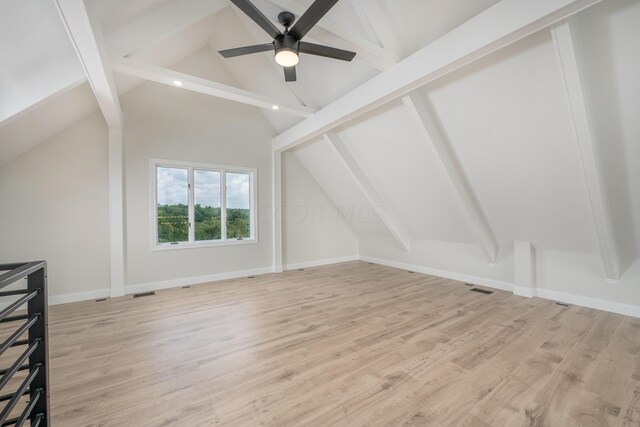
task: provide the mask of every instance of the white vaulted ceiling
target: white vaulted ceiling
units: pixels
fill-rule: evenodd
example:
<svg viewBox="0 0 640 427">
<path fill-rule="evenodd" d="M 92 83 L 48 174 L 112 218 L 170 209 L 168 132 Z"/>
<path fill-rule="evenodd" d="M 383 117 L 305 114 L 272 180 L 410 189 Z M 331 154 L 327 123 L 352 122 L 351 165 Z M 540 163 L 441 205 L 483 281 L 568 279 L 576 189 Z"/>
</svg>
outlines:
<svg viewBox="0 0 640 427">
<path fill-rule="evenodd" d="M 597 252 L 597 243 L 584 179 L 567 104 L 551 38 L 548 33 L 538 33 L 422 89 L 430 99 L 447 134 L 448 139 L 500 243 L 507 244 L 516 240 L 531 240 L 534 245 L 557 250 Z"/>
<path fill-rule="evenodd" d="M 423 101 L 451 159 L 443 163 L 402 98 L 397 98 L 333 129 L 332 138 L 318 137 L 295 148 L 294 152 L 360 235 L 398 235 L 416 239 L 479 243 L 477 221 L 488 231 L 485 238 L 503 246 L 522 239 L 544 249 L 591 253 L 602 251 L 593 212 L 594 201 L 585 176 L 585 160 L 580 147 L 566 89 L 566 70 L 560 67 L 559 52 L 548 27 L 450 73 L 412 92 L 411 96 Z M 267 35 L 230 3 L 213 0 L 88 0 L 89 11 L 101 27 L 109 52 L 168 69 L 188 58 L 191 70 L 219 69 L 220 81 L 289 105 L 303 105 L 317 110 L 328 106 L 477 15 L 496 5 L 499 0 L 341 0 L 308 36 L 309 40 L 359 52 L 352 64 L 304 55 L 298 67 L 298 83 L 286 84 L 271 52 L 225 60 L 216 54 L 217 50 L 270 41 Z M 640 241 L 640 64 L 640 0 L 606 0 L 570 18 L 573 31 L 602 193 L 621 258 L 628 261 L 637 258 Z M 4 0 L 0 7 L 0 167 L 98 108 L 52 0 Z M 272 19 L 284 8 L 304 10 L 312 0 L 255 0 L 255 4 Z M 303 117 L 262 109 L 277 135 L 304 121 Z M 115 74 L 120 95 L 141 84 L 142 80 Z M 175 28 L 162 28 L 162 16 L 175 20 Z M 457 188 L 443 170 L 443 164 L 459 179 Z"/>
</svg>

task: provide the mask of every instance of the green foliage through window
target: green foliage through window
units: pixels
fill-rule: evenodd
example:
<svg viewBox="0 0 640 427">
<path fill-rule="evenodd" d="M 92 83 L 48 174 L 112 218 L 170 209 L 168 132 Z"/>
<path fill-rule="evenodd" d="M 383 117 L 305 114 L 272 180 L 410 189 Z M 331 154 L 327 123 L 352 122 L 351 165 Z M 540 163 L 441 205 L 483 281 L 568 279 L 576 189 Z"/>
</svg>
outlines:
<svg viewBox="0 0 640 427">
<path fill-rule="evenodd" d="M 157 225 L 157 244 L 163 244 L 250 239 L 252 236 L 251 189 L 252 182 L 250 173 L 229 172 L 218 170 L 197 169 L 190 167 L 171 167 L 158 165 L 156 169 Z M 224 232 L 222 218 L 226 215 L 226 237 Z M 190 237 L 190 224 L 193 220 L 193 235 Z M 224 213 L 221 205 L 222 200 L 226 206 Z M 192 207 L 193 216 L 191 219 L 190 206 Z M 192 182 L 193 189 L 189 186 Z"/>
<path fill-rule="evenodd" d="M 227 239 L 245 239 L 250 237 L 250 209 L 227 209 Z"/>
<path fill-rule="evenodd" d="M 186 242 L 189 238 L 188 233 L 188 206 L 181 204 L 175 205 L 158 205 L 158 243 Z"/>
<path fill-rule="evenodd" d="M 196 203 L 195 208 L 195 241 L 219 240 L 222 238 L 221 221 L 221 211 L 220 207 L 202 206 Z"/>
</svg>

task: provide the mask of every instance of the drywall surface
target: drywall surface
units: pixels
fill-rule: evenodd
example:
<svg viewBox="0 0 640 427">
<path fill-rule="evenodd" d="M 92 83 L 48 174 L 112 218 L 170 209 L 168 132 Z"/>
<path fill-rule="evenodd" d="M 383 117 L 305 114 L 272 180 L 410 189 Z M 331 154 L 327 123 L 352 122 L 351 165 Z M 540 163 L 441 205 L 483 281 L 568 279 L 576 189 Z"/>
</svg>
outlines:
<svg viewBox="0 0 640 427">
<path fill-rule="evenodd" d="M 125 147 L 126 241 L 127 286 L 177 279 L 212 275 L 220 273 L 272 267 L 271 159 L 270 138 L 273 131 L 267 121 L 255 108 L 148 82 L 123 97 L 122 104 L 125 117 L 124 143 Z M 150 158 L 178 161 L 257 168 L 258 243 L 232 246 L 155 251 L 151 251 L 151 203 Z"/>
<path fill-rule="evenodd" d="M 369 237 L 360 239 L 360 255 L 362 259 L 382 260 L 405 265 L 420 271 L 445 277 L 457 278 L 461 280 L 475 280 L 502 288 L 510 288 L 514 282 L 513 257 L 513 248 L 509 246 L 500 247 L 496 264 L 490 264 L 478 245 L 452 242 L 432 241 L 411 239 L 410 254 L 403 253 L 393 239 L 382 237 Z"/>
<path fill-rule="evenodd" d="M 79 121 L 52 138 L 0 168 L 0 198 L 2 205 L 0 216 L 0 263 L 39 260 L 46 260 L 48 264 L 48 282 L 50 299 L 63 294 L 108 292 L 109 284 L 108 177 L 107 129 L 101 114 L 97 112 Z"/>
<path fill-rule="evenodd" d="M 283 189 L 282 193 L 283 235 L 283 262 L 284 266 L 330 260 L 335 260 L 349 257 L 356 258 L 358 251 L 358 241 L 357 236 L 351 227 L 302 164 L 295 154 L 287 151 L 283 154 L 282 165 L 282 175 Z"/>
</svg>

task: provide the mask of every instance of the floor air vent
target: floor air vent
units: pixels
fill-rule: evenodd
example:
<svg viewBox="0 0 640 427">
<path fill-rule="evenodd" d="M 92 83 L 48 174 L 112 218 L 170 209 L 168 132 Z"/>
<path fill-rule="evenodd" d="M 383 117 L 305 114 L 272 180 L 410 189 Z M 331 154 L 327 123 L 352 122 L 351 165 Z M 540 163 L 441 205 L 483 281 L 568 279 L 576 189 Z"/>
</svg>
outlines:
<svg viewBox="0 0 640 427">
<path fill-rule="evenodd" d="M 144 297 L 151 296 L 155 295 L 155 292 L 153 291 L 149 292 L 138 293 L 133 295 L 134 298 Z"/>
<path fill-rule="evenodd" d="M 569 307 L 569 304 L 562 303 L 558 302 L 556 302 L 556 304 L 561 306 L 568 307 Z"/>
<path fill-rule="evenodd" d="M 472 288 L 471 291 L 474 292 L 480 293 L 488 295 L 493 293 L 494 292 L 482 289 L 476 288 Z"/>
<path fill-rule="evenodd" d="M 466 286 L 473 287 L 474 285 L 473 284 L 465 283 L 464 285 Z"/>
<path fill-rule="evenodd" d="M 103 302 L 107 300 L 107 298 L 98 298 L 100 299 L 96 299 L 95 302 Z"/>
</svg>

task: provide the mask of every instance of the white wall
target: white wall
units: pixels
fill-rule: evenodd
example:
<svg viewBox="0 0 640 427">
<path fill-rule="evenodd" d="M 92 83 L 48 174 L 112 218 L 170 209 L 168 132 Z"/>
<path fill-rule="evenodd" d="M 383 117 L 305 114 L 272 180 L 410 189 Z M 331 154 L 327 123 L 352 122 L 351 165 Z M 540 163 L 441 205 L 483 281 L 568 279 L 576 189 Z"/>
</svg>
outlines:
<svg viewBox="0 0 640 427">
<path fill-rule="evenodd" d="M 633 315 L 640 317 L 640 259 L 631 265 L 623 274 L 617 284 L 610 284 L 604 283 L 602 275 L 602 264 L 600 255 L 542 250 L 538 250 L 535 255 L 536 263 L 535 283 L 536 291 L 539 296 L 612 311 Z"/>
<path fill-rule="evenodd" d="M 272 267 L 271 187 L 271 155 L 270 140 L 273 130 L 256 108 L 148 82 L 121 98 L 125 120 L 124 142 L 125 150 L 126 236 L 126 256 L 127 284 L 131 286 L 177 279 L 256 269 L 268 269 Z M 152 158 L 257 168 L 258 226 L 258 244 L 173 250 L 151 252 L 150 247 L 150 168 L 148 161 Z"/>
<path fill-rule="evenodd" d="M 85 293 L 75 297 L 82 299 L 108 295 L 109 281 L 108 188 L 107 129 L 100 113 L 94 113 L 71 126 L 58 135 L 24 154 L 10 163 L 0 168 L 0 198 L 2 205 L 0 213 L 0 263 L 37 260 L 42 259 L 48 261 L 48 280 L 50 299 L 58 302 L 63 294 Z"/>
<path fill-rule="evenodd" d="M 211 280 L 241 274 L 256 274 L 272 271 L 272 207 L 271 138 L 275 132 L 261 111 L 252 107 L 153 83 L 145 83 L 120 98 L 125 120 L 124 140 L 125 154 L 125 223 L 126 283 L 128 292 Z M 109 295 L 108 174 L 107 129 L 100 114 L 96 112 L 68 127 L 61 133 L 0 168 L 0 236 L 0 262 L 42 259 L 49 261 L 49 283 L 52 302 L 94 298 Z M 258 169 L 258 244 L 152 252 L 150 248 L 150 158 L 252 167 Z M 286 206 L 284 220 L 285 264 L 306 264 L 357 256 L 357 238 L 352 230 L 293 154 L 287 154 L 284 161 L 283 194 Z M 178 70 L 229 84 L 236 84 L 214 53 L 204 48 L 173 67 Z"/>
<path fill-rule="evenodd" d="M 602 262 L 599 255 L 573 252 L 534 249 L 534 296 L 640 317 L 640 259 L 626 270 L 617 284 L 604 283 Z M 411 239 L 411 254 L 404 254 L 391 238 L 369 236 L 360 238 L 359 247 L 360 258 L 363 260 L 491 287 L 512 291 L 515 279 L 515 260 L 512 246 L 501 246 L 495 265 L 489 265 L 478 245 L 460 243 L 417 240 Z"/>
<path fill-rule="evenodd" d="M 358 253 L 358 239 L 356 234 L 302 164 L 293 152 L 285 152 L 282 158 L 282 174 L 283 188 L 282 192 L 283 216 L 283 264 L 291 269 L 300 264 L 311 264 L 328 260 L 355 259 Z"/>
<path fill-rule="evenodd" d="M 409 254 L 404 253 L 392 238 L 377 236 L 369 236 L 360 240 L 360 255 L 362 259 L 407 269 L 473 283 L 496 287 L 497 288 L 511 290 L 514 279 L 514 269 L 513 248 L 509 246 L 500 246 L 497 261 L 494 266 L 489 264 L 486 256 L 478 245 L 454 242 L 434 241 L 411 239 Z"/>
</svg>

